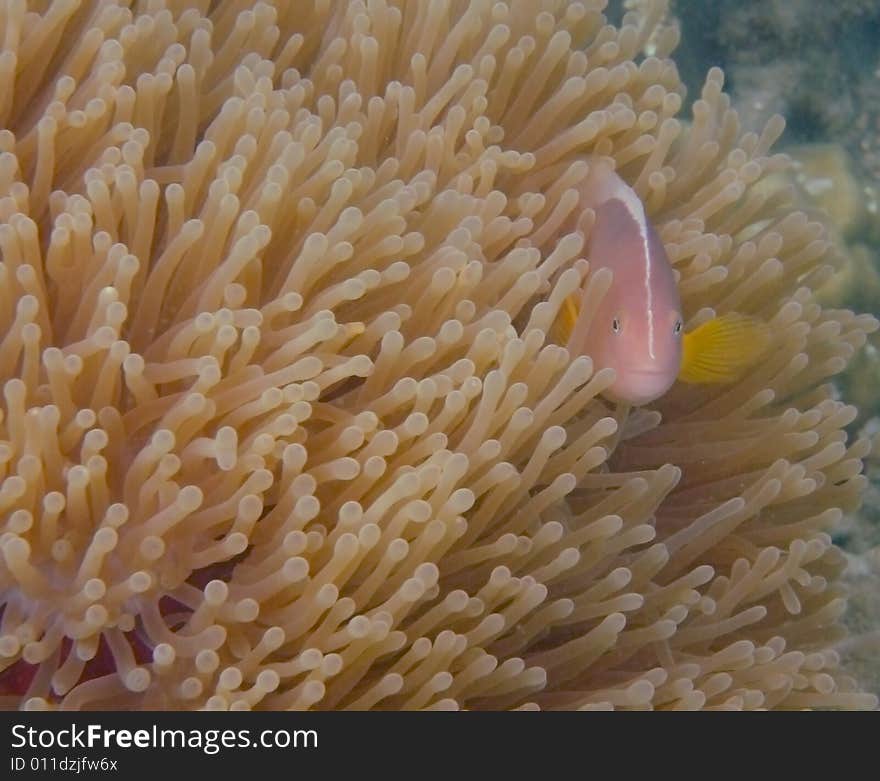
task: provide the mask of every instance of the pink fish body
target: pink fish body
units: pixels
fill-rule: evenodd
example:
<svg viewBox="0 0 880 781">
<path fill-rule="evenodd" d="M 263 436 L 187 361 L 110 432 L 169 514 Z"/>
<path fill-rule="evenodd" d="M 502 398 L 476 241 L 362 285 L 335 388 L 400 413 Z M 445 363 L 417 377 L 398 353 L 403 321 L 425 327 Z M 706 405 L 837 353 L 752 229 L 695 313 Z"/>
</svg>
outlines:
<svg viewBox="0 0 880 781">
<path fill-rule="evenodd" d="M 604 161 L 596 161 L 582 186 L 581 205 L 595 210 L 596 219 L 588 240 L 587 253 L 592 271 L 606 267 L 613 272 L 613 280 L 599 307 L 592 314 L 587 328 L 573 326 L 567 346 L 571 354 L 589 354 L 597 369 L 609 367 L 615 370 L 616 380 L 606 393 L 614 399 L 637 405 L 645 404 L 663 395 L 676 381 L 682 362 L 682 320 L 680 299 L 674 274 L 662 243 L 646 215 L 642 202 L 631 188 Z"/>
</svg>

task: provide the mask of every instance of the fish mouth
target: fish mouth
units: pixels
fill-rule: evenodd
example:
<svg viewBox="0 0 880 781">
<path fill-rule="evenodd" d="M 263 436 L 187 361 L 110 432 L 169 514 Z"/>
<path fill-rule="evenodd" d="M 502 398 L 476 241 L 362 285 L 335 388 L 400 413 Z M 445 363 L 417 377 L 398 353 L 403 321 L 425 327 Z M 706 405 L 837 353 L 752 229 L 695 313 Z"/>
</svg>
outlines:
<svg viewBox="0 0 880 781">
<path fill-rule="evenodd" d="M 669 373 L 658 370 L 630 370 L 624 368 L 618 375 L 618 380 L 611 389 L 614 395 L 635 405 L 641 405 L 649 403 L 664 395 L 674 383 L 674 377 L 670 379 Z"/>
<path fill-rule="evenodd" d="M 631 375 L 650 377 L 662 376 L 666 373 L 661 370 L 655 370 L 633 369 L 626 367 L 622 367 L 622 369 L 626 374 Z"/>
<path fill-rule="evenodd" d="M 668 373 L 661 370 L 650 370 L 630 369 L 623 367 L 618 372 L 618 376 L 632 377 L 650 380 L 666 379 L 668 377 Z"/>
</svg>

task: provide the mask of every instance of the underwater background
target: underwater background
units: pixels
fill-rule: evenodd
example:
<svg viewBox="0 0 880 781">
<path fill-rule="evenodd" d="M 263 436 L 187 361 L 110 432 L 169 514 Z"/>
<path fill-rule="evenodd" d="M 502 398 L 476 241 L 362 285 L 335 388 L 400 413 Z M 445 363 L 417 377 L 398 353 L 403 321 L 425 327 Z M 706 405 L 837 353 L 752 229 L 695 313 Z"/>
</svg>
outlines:
<svg viewBox="0 0 880 781">
<path fill-rule="evenodd" d="M 673 0 L 665 24 L 679 27 L 681 40 L 674 56 L 688 90 L 685 117 L 693 100 L 698 96 L 707 70 L 715 65 L 725 72 L 725 86 L 745 130 L 759 130 L 774 113 L 786 117 L 786 131 L 774 150 L 788 154 L 795 163 L 788 177 L 800 207 L 827 223 L 842 250 L 841 271 L 822 291 L 824 305 L 880 314 L 880 0 Z M 849 667 L 869 691 L 880 693 L 880 350 L 880 335 L 874 333 L 844 374 L 833 379 L 843 400 L 858 407 L 859 415 L 849 428 L 851 439 L 857 435 L 873 437 L 874 451 L 865 462 L 869 485 L 860 511 L 846 516 L 834 539 L 848 555 L 846 579 L 851 592 L 846 621 L 852 634 L 842 648 Z M 625 10 L 638 6 L 641 0 L 613 0 L 609 5 L 609 18 L 617 24 Z"/>
</svg>

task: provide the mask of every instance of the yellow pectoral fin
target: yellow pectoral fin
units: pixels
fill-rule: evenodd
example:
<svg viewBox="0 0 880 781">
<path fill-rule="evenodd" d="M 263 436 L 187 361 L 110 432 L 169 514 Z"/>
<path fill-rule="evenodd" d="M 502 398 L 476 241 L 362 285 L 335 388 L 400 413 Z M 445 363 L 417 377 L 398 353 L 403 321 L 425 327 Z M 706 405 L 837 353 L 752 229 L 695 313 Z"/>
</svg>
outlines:
<svg viewBox="0 0 880 781">
<path fill-rule="evenodd" d="M 769 330 L 766 324 L 756 318 L 735 314 L 729 314 L 708 321 L 683 337 L 683 356 L 679 380 L 690 383 L 725 383 L 733 380 L 756 362 L 767 348 L 769 341 Z"/>
<path fill-rule="evenodd" d="M 565 299 L 556 320 L 553 325 L 552 329 L 552 333 L 556 341 L 562 346 L 566 346 L 577 321 L 579 312 L 577 297 L 574 293 Z"/>
</svg>

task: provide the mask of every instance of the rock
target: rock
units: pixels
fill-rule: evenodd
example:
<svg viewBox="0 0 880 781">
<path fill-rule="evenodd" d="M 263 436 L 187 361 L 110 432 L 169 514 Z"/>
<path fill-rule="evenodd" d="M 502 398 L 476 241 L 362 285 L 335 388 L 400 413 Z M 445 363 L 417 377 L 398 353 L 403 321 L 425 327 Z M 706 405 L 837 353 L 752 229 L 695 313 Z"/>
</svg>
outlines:
<svg viewBox="0 0 880 781">
<path fill-rule="evenodd" d="M 818 143 L 793 147 L 786 150 L 794 161 L 793 178 L 804 204 L 820 208 L 827 213 L 833 225 L 843 237 L 852 236 L 862 228 L 867 218 L 867 198 L 863 185 L 857 176 L 850 156 L 843 147 L 835 143 Z"/>
</svg>

